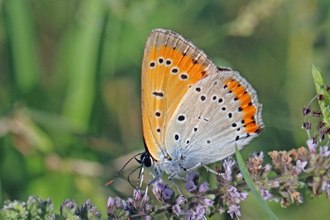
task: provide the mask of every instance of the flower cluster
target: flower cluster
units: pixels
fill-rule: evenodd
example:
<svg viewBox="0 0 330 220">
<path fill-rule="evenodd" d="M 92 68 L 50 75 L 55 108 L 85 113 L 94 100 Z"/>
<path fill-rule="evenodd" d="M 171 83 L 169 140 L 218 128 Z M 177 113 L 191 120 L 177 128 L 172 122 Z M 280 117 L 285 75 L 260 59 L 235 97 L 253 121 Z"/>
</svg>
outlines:
<svg viewBox="0 0 330 220">
<path fill-rule="evenodd" d="M 301 147 L 297 150 L 292 150 L 288 152 L 286 151 L 275 151 L 269 152 L 273 162 L 273 169 L 278 175 L 282 177 L 275 180 L 278 187 L 272 187 L 271 192 L 274 196 L 274 201 L 281 201 L 282 207 L 285 207 L 296 202 L 302 203 L 302 198 L 301 194 L 296 190 L 304 185 L 304 184 L 298 180 L 299 175 L 303 172 L 305 172 L 305 167 L 307 164 L 307 162 L 303 155 L 306 148 Z"/>
<path fill-rule="evenodd" d="M 55 219 L 55 215 L 53 212 L 53 205 L 50 199 L 49 198 L 44 201 L 39 197 L 35 196 L 30 196 L 27 202 L 17 201 L 11 201 L 7 200 L 4 202 L 4 206 L 0 211 L 0 219 L 46 219 L 50 220 Z"/>
<path fill-rule="evenodd" d="M 167 184 L 159 180 L 153 184 L 153 192 L 156 198 L 162 203 L 162 207 L 153 206 L 149 201 L 148 197 L 143 195 L 143 192 L 135 189 L 133 199 L 129 199 L 125 202 L 117 198 L 113 199 L 109 198 L 107 211 L 109 218 L 118 218 L 130 216 L 131 219 L 150 219 L 155 215 L 164 212 L 168 218 L 177 219 L 206 219 L 207 215 L 211 216 L 216 212 L 229 214 L 231 218 L 238 217 L 242 215 L 240 211 L 240 202 L 246 199 L 250 190 L 244 180 L 237 163 L 233 158 L 228 158 L 222 161 L 222 166 L 216 166 L 218 187 L 215 189 L 209 189 L 209 183 L 205 182 L 199 184 L 199 174 L 193 172 L 189 172 L 186 177 L 186 182 L 185 189 L 191 195 L 186 199 L 181 195 L 175 195 L 175 191 Z M 254 153 L 246 162 L 246 166 L 255 185 L 265 200 L 280 202 L 281 206 L 285 207 L 291 204 L 301 203 L 303 200 L 301 193 L 297 191 L 306 184 L 311 196 L 318 196 L 325 192 L 330 203 L 330 149 L 326 146 L 320 147 L 311 140 L 307 140 L 307 147 L 302 147 L 288 151 L 273 151 L 268 154 L 272 160 L 271 164 L 263 164 L 264 152 Z M 271 172 L 271 177 L 268 177 Z"/>
<path fill-rule="evenodd" d="M 244 191 L 237 189 L 238 183 L 243 180 L 243 176 L 239 171 L 238 165 L 237 165 L 236 161 L 231 158 L 228 158 L 223 161 L 222 168 L 218 166 L 216 167 L 216 171 L 221 174 L 217 176 L 218 188 L 219 194 L 217 195 L 218 199 L 215 203 L 215 207 L 221 214 L 227 211 L 227 213 L 233 218 L 235 214 L 237 216 L 241 216 L 239 203 L 247 198 L 248 194 L 245 189 Z"/>
<path fill-rule="evenodd" d="M 328 146 L 320 146 L 319 148 L 319 152 L 317 155 L 316 150 L 317 144 L 312 143 L 312 140 L 307 140 L 307 144 L 310 150 L 310 154 L 308 157 L 308 164 L 307 171 L 312 174 L 306 178 L 306 182 L 311 195 L 318 197 L 319 196 L 324 192 L 326 192 L 326 196 L 329 202 L 330 202 L 330 159 L 330 151 Z"/>
<path fill-rule="evenodd" d="M 306 107 L 308 108 L 303 108 L 303 116 L 307 117 L 307 116 L 311 115 L 315 117 L 320 118 L 320 121 L 317 122 L 316 130 L 315 134 L 312 138 L 314 144 L 316 144 L 319 140 L 320 142 L 323 141 L 325 139 L 325 135 L 329 135 L 330 133 L 330 129 L 323 120 L 323 116 L 322 112 L 318 111 L 313 111 L 311 110 L 311 106 Z M 302 126 L 308 133 L 309 136 L 311 134 L 309 133 L 312 128 L 312 122 L 304 121 Z M 318 96 L 319 100 L 321 101 L 323 96 Z"/>
<path fill-rule="evenodd" d="M 240 203 L 246 199 L 250 190 L 242 176 L 237 163 L 233 158 L 224 159 L 221 166 L 216 166 L 217 176 L 217 187 L 210 190 L 210 183 L 200 181 L 199 173 L 189 172 L 185 179 L 186 198 L 179 194 L 160 179 L 152 185 L 154 195 L 159 202 L 152 201 L 142 190 L 134 190 L 133 197 L 123 200 L 118 197 L 108 199 L 107 208 L 108 219 L 152 219 L 157 215 L 164 213 L 168 219 L 206 219 L 206 216 L 211 216 L 215 213 L 227 214 L 232 218 L 241 216 Z M 284 207 L 293 204 L 298 204 L 304 201 L 299 191 L 304 186 L 308 187 L 309 197 L 318 197 L 324 192 L 330 203 L 330 150 L 328 146 L 320 146 L 311 139 L 307 141 L 307 147 L 302 147 L 288 151 L 273 151 L 268 153 L 272 160 L 271 164 L 264 164 L 264 156 L 263 152 L 253 154 L 246 160 L 246 166 L 255 185 L 265 200 L 279 202 Z M 27 202 L 5 201 L 4 208 L 0 210 L 0 218 L 13 219 L 26 219 L 33 218 L 54 219 L 53 205 L 49 199 L 43 201 L 38 197 L 31 196 Z M 65 200 L 60 209 L 60 215 L 68 220 L 83 219 L 97 220 L 102 219 L 100 212 L 88 199 L 79 209 L 75 201 Z M 153 203 L 162 204 L 159 207 Z"/>
<path fill-rule="evenodd" d="M 206 219 L 204 215 L 211 212 L 210 208 L 214 207 L 213 206 L 214 201 L 213 201 L 205 195 L 205 194 L 209 188 L 209 184 L 205 182 L 199 185 L 199 174 L 195 173 L 191 171 L 187 175 L 186 180 L 186 184 L 185 189 L 189 192 L 194 195 L 194 196 L 189 199 L 189 203 L 187 209 L 184 213 L 184 218 L 187 219 Z"/>
<path fill-rule="evenodd" d="M 93 205 L 89 199 L 81 205 L 80 209 L 75 202 L 76 201 L 71 202 L 70 200 L 66 199 L 62 204 L 60 208 L 60 210 L 61 216 L 69 220 L 76 220 L 83 219 L 94 220 L 98 220 L 102 219 L 101 216 L 101 212 L 97 210 L 97 207 Z"/>
<path fill-rule="evenodd" d="M 143 219 L 147 220 L 152 219 L 150 215 L 151 212 L 154 211 L 154 206 L 153 208 L 151 204 L 149 204 L 149 197 L 143 192 L 139 190 L 134 190 L 133 197 L 134 198 L 130 198 L 125 201 L 117 197 L 115 198 L 109 197 L 107 204 L 107 211 L 108 219 L 124 219 L 129 217 L 132 219 L 136 218 Z"/>
</svg>

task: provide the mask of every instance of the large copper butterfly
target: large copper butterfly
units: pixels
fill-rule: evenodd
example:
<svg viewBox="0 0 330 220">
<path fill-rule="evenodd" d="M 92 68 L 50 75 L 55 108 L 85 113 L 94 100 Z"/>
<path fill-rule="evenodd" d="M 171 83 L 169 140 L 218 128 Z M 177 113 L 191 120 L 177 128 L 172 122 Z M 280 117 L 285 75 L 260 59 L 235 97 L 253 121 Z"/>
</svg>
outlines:
<svg viewBox="0 0 330 220">
<path fill-rule="evenodd" d="M 141 94 L 143 136 L 146 150 L 141 156 L 140 162 L 143 168 L 151 168 L 154 178 L 149 182 L 148 186 L 161 177 L 164 172 L 168 174 L 173 184 L 177 186 L 171 179 L 175 178 L 182 179 L 179 175 L 203 166 L 209 171 L 219 174 L 205 165 L 224 159 L 235 152 L 235 144 L 240 149 L 258 135 L 264 127 L 261 115 L 262 106 L 258 101 L 256 92 L 248 82 L 237 72 L 233 71 L 229 68 L 217 67 L 204 52 L 178 34 L 168 30 L 156 29 L 151 32 L 146 42 L 142 64 L 141 85 Z"/>
</svg>

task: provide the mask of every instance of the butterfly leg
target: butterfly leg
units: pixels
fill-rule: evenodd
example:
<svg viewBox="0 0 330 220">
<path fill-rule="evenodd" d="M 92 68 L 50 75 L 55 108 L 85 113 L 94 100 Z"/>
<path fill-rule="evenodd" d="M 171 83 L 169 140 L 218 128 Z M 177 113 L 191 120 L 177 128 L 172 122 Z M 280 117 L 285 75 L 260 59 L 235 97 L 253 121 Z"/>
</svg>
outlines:
<svg viewBox="0 0 330 220">
<path fill-rule="evenodd" d="M 173 181 L 173 178 L 178 179 L 181 181 L 183 180 L 186 181 L 186 179 L 182 177 L 175 173 L 171 174 L 168 178 L 171 182 L 177 189 L 181 196 L 182 195 L 183 197 L 183 194 L 181 190 L 177 184 Z"/>
<path fill-rule="evenodd" d="M 145 195 L 146 196 L 147 196 L 148 190 L 150 185 L 157 181 L 162 175 L 162 173 L 159 173 L 158 175 L 151 180 L 148 184 L 146 188 Z"/>
<path fill-rule="evenodd" d="M 144 178 L 144 167 L 142 167 L 140 171 L 141 171 L 139 175 L 139 177 L 141 173 L 141 179 L 139 184 L 138 182 L 139 186 L 139 189 L 141 189 Z"/>
<path fill-rule="evenodd" d="M 187 201 L 187 200 L 184 196 L 181 190 L 177 184 L 173 181 L 173 178 L 178 179 L 181 181 L 185 181 L 186 183 L 186 179 L 175 173 L 171 174 L 168 178 L 171 182 L 177 189 L 179 193 L 183 198 L 185 201 L 186 203 Z"/>
<path fill-rule="evenodd" d="M 209 167 L 200 162 L 201 163 L 199 163 L 196 165 L 190 168 L 186 169 L 187 173 L 188 172 L 192 171 L 201 166 L 202 166 L 208 171 L 217 175 L 221 175 L 221 173 L 217 172 Z"/>
<path fill-rule="evenodd" d="M 217 175 L 220 175 L 221 177 L 222 174 L 218 172 L 203 164 L 201 164 L 206 170 L 213 173 Z"/>
</svg>

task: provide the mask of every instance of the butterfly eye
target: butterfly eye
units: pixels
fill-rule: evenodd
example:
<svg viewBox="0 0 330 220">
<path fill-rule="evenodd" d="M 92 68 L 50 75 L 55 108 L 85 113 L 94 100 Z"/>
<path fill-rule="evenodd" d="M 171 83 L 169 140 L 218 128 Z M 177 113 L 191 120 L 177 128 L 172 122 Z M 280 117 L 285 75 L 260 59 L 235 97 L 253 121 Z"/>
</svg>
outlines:
<svg viewBox="0 0 330 220">
<path fill-rule="evenodd" d="M 143 165 L 144 167 L 148 167 L 147 168 L 152 166 L 153 162 L 152 158 L 151 158 L 149 153 L 147 152 L 145 152 L 145 153 L 141 155 L 142 166 Z"/>
<path fill-rule="evenodd" d="M 143 162 L 143 165 L 146 167 L 150 167 L 152 164 L 152 162 L 150 157 L 146 158 L 145 159 Z"/>
</svg>

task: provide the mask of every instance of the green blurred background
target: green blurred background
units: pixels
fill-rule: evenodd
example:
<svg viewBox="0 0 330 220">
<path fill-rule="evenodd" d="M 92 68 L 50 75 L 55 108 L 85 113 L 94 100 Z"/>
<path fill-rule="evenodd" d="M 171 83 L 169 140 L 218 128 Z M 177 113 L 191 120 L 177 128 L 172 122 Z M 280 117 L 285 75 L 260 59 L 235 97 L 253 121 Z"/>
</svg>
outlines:
<svg viewBox="0 0 330 220">
<path fill-rule="evenodd" d="M 287 150 L 304 146 L 307 139 L 306 132 L 301 129 L 303 119 L 302 110 L 315 95 L 311 73 L 311 65 L 315 64 L 324 71 L 326 83 L 330 81 L 330 0 L 269 0 L 175 1 L 69 0 L 0 0 L 0 208 L 6 198 L 26 201 L 29 195 L 37 195 L 45 199 L 50 196 L 57 212 L 64 199 L 73 199 L 79 204 L 89 198 L 101 211 L 104 218 L 107 198 L 116 195 L 126 198 L 132 195 L 133 188 L 126 181 L 127 174 L 138 165 L 134 161 L 109 188 L 104 186 L 132 155 L 144 150 L 141 132 L 140 87 L 140 70 L 144 44 L 151 30 L 155 28 L 170 29 L 179 33 L 206 52 L 217 65 L 228 66 L 238 71 L 253 85 L 264 108 L 263 116 L 267 130 L 241 151 L 245 157 L 255 151 Z M 280 219 L 324 219 L 330 215 L 329 204 L 325 197 L 311 199 L 303 192 L 304 203 L 284 209 L 278 203 L 268 202 L 269 206 Z M 251 194 L 241 205 L 242 219 L 267 219 L 266 214 Z M 214 178 L 201 169 L 202 179 Z M 224 215 L 218 215 L 213 219 L 228 218 Z M 266 162 L 271 160 L 266 155 Z"/>
</svg>

